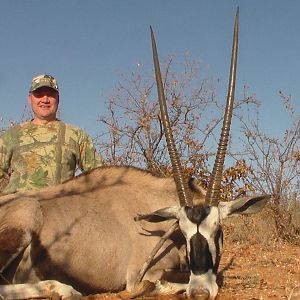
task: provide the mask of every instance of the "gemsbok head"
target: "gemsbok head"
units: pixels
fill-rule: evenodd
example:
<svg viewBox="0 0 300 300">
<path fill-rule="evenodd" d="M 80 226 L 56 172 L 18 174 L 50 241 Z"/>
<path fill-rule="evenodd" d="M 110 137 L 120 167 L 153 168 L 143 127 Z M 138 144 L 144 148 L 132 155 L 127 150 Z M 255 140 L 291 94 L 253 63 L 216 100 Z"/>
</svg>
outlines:
<svg viewBox="0 0 300 300">
<path fill-rule="evenodd" d="M 153 56 L 158 94 L 162 121 L 168 149 L 172 164 L 174 177 L 180 206 L 168 207 L 146 215 L 138 215 L 137 220 L 143 219 L 152 222 L 162 221 L 169 219 L 177 219 L 179 227 L 186 240 L 187 252 L 190 273 L 189 282 L 186 288 L 187 295 L 191 297 L 203 295 L 203 292 L 208 294 L 211 299 L 216 297 L 218 290 L 218 286 L 216 282 L 216 278 L 220 260 L 223 241 L 222 222 L 224 218 L 234 213 L 254 213 L 260 210 L 269 198 L 265 195 L 260 197 L 238 199 L 230 202 L 221 202 L 221 184 L 224 162 L 228 144 L 233 108 L 237 67 L 238 45 L 238 37 L 239 9 L 237 9 L 235 20 L 231 61 L 227 102 L 216 157 L 214 164 L 205 198 L 202 204 L 194 205 L 191 197 L 191 193 L 184 175 L 172 133 L 168 115 L 157 50 L 154 34 L 151 27 L 151 33 Z"/>
</svg>

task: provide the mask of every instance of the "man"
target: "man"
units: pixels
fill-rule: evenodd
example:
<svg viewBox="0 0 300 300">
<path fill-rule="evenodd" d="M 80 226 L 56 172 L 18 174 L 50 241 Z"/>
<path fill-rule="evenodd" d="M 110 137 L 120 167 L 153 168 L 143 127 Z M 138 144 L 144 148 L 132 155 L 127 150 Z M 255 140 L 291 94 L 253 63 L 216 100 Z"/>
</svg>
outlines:
<svg viewBox="0 0 300 300">
<path fill-rule="evenodd" d="M 33 78 L 29 92 L 28 100 L 34 114 L 34 118 L 30 121 L 14 126 L 6 131 L 0 138 L 0 179 L 10 173 L 9 182 L 3 192 L 4 194 L 13 193 L 19 191 L 36 189 L 58 184 L 73 178 L 77 167 L 84 171 L 90 170 L 101 165 L 101 158 L 97 153 L 90 137 L 81 129 L 63 122 L 57 119 L 57 113 L 59 102 L 59 89 L 56 79 L 50 75 L 41 75 Z"/>
</svg>

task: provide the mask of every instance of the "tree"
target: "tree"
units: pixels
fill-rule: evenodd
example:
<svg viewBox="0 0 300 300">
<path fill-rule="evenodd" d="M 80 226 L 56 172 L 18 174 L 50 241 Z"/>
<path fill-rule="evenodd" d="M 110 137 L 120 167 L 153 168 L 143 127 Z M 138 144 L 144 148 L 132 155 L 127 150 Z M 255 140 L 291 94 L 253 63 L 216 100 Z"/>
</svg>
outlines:
<svg viewBox="0 0 300 300">
<path fill-rule="evenodd" d="M 139 64 L 136 71 L 128 75 L 122 76 L 113 93 L 106 101 L 107 114 L 99 116 L 99 121 L 104 127 L 103 133 L 96 138 L 105 162 L 114 165 L 133 165 L 147 169 L 161 176 L 170 176 L 172 172 L 161 123 L 155 81 L 153 73 L 147 74 Z M 207 186 L 209 175 L 209 160 L 215 153 L 219 136 L 219 128 L 223 117 L 225 101 L 218 100 L 215 87 L 218 83 L 203 77 L 202 65 L 184 55 L 183 63 L 169 56 L 162 72 L 166 98 L 168 105 L 171 125 L 178 150 L 182 159 L 182 163 L 187 175 L 196 175 L 203 186 Z M 224 198 L 248 189 L 245 181 L 241 180 L 247 175 L 242 162 L 239 161 L 226 172 L 223 183 L 224 189 Z M 235 109 L 257 102 L 252 96 L 246 99 L 236 100 Z"/>
<path fill-rule="evenodd" d="M 259 110 L 255 111 L 256 119 L 252 118 L 251 122 L 246 122 L 242 119 L 244 138 L 241 142 L 244 144 L 243 151 L 243 156 L 246 156 L 249 163 L 250 172 L 248 174 L 248 180 L 256 191 L 272 195 L 272 208 L 278 236 L 292 241 L 300 232 L 300 228 L 295 225 L 293 216 L 294 210 L 299 211 L 300 193 L 300 116 L 296 114 L 291 103 L 291 96 L 287 96 L 280 92 L 278 92 L 291 119 L 291 127 L 287 129 L 283 127 L 283 132 L 282 137 L 276 137 L 268 135 L 260 128 L 259 121 Z"/>
</svg>

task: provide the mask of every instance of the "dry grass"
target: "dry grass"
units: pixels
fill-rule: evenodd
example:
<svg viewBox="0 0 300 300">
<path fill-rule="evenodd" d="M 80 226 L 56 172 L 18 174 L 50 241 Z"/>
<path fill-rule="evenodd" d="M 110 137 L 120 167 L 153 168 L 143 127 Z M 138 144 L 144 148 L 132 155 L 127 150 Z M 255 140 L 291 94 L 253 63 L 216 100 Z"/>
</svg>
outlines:
<svg viewBox="0 0 300 300">
<path fill-rule="evenodd" d="M 235 243 L 242 243 L 246 242 L 251 243 L 258 243 L 262 245 L 262 246 L 270 244 L 280 240 L 276 226 L 275 218 L 273 211 L 270 207 L 266 207 L 263 211 L 258 214 L 247 216 L 243 216 L 239 215 L 226 219 L 224 223 L 224 231 L 226 236 L 226 240 Z M 288 213 L 291 213 L 291 223 L 285 224 L 286 228 L 293 226 L 296 232 L 295 236 L 291 236 L 289 240 L 292 243 L 299 244 L 300 240 L 300 207 L 298 204 L 297 206 L 289 209 Z"/>
</svg>

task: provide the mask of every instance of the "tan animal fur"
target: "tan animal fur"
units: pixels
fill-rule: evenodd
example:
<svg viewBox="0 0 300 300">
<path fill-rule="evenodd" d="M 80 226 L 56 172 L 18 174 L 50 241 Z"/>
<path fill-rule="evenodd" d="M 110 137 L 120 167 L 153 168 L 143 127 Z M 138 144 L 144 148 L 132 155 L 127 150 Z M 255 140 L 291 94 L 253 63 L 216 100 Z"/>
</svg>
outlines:
<svg viewBox="0 0 300 300">
<path fill-rule="evenodd" d="M 126 288 L 131 290 L 137 273 L 160 237 L 169 227 L 170 221 L 158 224 L 149 224 L 145 221 L 135 222 L 134 217 L 140 213 L 147 213 L 164 207 L 177 205 L 177 196 L 173 179 L 159 178 L 147 172 L 135 168 L 123 167 L 103 167 L 58 186 L 39 191 L 33 191 L 4 196 L 0 198 L 0 232 L 13 228 L 28 229 L 27 244 L 31 243 L 30 255 L 26 252 L 24 257 L 16 271 L 14 278 L 7 278 L 15 283 L 34 282 L 39 280 L 54 279 L 70 284 L 79 290 L 85 293 L 104 291 L 118 291 Z M 147 272 L 146 277 L 152 280 L 160 278 L 165 268 L 172 269 L 179 265 L 178 249 L 169 242 L 161 250 L 167 258 L 160 260 Z M 8 209 L 18 208 L 16 212 L 7 214 Z M 179 234 L 178 247 L 182 245 L 183 241 Z M 18 217 L 13 217 L 17 211 Z M 32 232 L 32 239 L 28 235 Z M 28 263 L 30 257 L 32 261 Z M 8 217 L 4 218 L 5 213 Z"/>
</svg>

